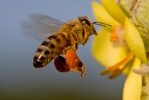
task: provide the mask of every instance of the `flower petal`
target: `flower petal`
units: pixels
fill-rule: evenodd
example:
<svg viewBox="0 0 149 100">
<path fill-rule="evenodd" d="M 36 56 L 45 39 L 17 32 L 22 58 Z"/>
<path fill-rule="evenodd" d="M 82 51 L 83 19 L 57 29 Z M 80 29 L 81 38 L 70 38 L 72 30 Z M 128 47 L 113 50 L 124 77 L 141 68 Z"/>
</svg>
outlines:
<svg viewBox="0 0 149 100">
<path fill-rule="evenodd" d="M 111 16 L 105 9 L 104 7 L 97 2 L 93 1 L 92 3 L 92 7 L 93 13 L 95 17 L 95 18 L 97 21 L 106 23 L 111 25 L 113 27 L 106 27 L 108 28 L 112 29 L 110 28 L 114 29 L 115 27 L 116 26 L 120 24 L 119 22 L 118 22 L 112 17 Z"/>
<path fill-rule="evenodd" d="M 110 40 L 110 35 L 111 31 L 106 29 L 107 28 L 102 28 L 99 33 L 95 38 L 92 45 L 92 53 L 95 59 L 103 66 L 108 67 L 117 63 L 118 62 L 119 62 L 126 57 L 129 51 L 127 47 L 126 46 L 118 47 L 113 47 L 113 43 Z"/>
<path fill-rule="evenodd" d="M 141 75 L 139 75 L 131 71 L 128 76 L 124 85 L 123 94 L 123 100 L 140 100 L 141 94 L 142 79 Z M 137 58 L 136 57 L 132 66 L 132 68 L 139 69 L 140 69 L 141 61 Z"/>
<path fill-rule="evenodd" d="M 113 17 L 124 26 L 124 25 L 125 21 L 124 23 L 125 17 L 125 15 L 118 5 L 116 3 L 114 0 L 101 0 L 102 4 L 112 17 Z"/>
<path fill-rule="evenodd" d="M 136 56 L 137 56 L 141 61 L 146 62 L 146 58 L 147 60 L 146 56 L 144 44 L 142 39 L 138 31 L 134 26 L 128 19 L 129 18 L 126 18 L 125 23 L 124 32 L 125 30 L 125 38 L 128 45 L 130 49 L 135 55 Z"/>
</svg>

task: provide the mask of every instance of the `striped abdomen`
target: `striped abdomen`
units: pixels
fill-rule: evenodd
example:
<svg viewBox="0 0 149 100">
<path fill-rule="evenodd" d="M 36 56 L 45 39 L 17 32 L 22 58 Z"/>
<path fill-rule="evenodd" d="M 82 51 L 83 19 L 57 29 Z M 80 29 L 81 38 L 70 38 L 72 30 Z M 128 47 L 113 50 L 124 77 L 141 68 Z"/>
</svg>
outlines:
<svg viewBox="0 0 149 100">
<path fill-rule="evenodd" d="M 65 33 L 57 33 L 52 35 L 44 41 L 43 42 L 38 48 L 34 56 L 33 63 L 35 68 L 45 67 L 43 66 L 45 66 L 53 60 L 53 57 L 54 59 L 57 55 L 62 54 L 64 49 L 68 44 L 67 40 L 64 34 Z"/>
</svg>

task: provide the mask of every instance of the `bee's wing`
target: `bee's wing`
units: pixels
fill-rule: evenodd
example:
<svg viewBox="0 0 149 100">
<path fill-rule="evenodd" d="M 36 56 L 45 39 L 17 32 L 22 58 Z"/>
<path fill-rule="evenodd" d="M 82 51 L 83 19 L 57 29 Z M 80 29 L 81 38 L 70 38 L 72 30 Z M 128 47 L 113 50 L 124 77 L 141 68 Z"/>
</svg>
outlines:
<svg viewBox="0 0 149 100">
<path fill-rule="evenodd" d="M 53 18 L 46 15 L 45 15 L 38 13 L 33 13 L 29 15 L 29 19 L 21 22 L 21 25 L 24 30 L 25 30 L 25 34 L 26 33 L 38 40 L 43 40 L 48 37 L 48 36 L 54 32 L 57 32 L 64 23 Z"/>
</svg>

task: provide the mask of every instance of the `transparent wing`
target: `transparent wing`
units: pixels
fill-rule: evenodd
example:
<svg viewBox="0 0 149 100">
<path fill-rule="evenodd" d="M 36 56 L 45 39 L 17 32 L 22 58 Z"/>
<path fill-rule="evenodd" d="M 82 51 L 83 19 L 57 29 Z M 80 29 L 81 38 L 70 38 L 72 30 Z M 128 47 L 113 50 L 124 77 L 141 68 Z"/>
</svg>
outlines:
<svg viewBox="0 0 149 100">
<path fill-rule="evenodd" d="M 43 40 L 48 37 L 48 36 L 54 32 L 57 32 L 64 23 L 53 18 L 46 15 L 45 15 L 38 13 L 32 13 L 29 15 L 29 19 L 27 20 L 22 21 L 21 23 L 22 29 L 23 27 L 24 32 L 38 40 Z"/>
</svg>

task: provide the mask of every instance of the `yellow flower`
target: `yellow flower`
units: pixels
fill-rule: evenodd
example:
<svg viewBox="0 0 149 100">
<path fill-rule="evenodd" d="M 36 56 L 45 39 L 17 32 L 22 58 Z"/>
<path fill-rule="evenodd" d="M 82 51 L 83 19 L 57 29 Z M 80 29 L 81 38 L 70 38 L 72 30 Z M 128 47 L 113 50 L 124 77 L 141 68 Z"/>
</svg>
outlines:
<svg viewBox="0 0 149 100">
<path fill-rule="evenodd" d="M 145 62 L 147 61 L 144 44 L 140 35 L 140 34 L 136 28 L 129 20 L 126 16 L 117 5 L 114 1 L 115 0 L 101 0 L 102 5 L 101 5 L 97 2 L 93 1 L 92 4 L 93 13 L 97 21 L 106 23 L 111 25 L 113 27 L 102 27 L 102 28 L 99 32 L 98 36 L 94 39 L 92 47 L 92 53 L 94 57 L 102 66 L 106 67 L 106 71 L 105 69 L 101 74 L 101 75 L 105 75 L 110 74 L 109 78 L 114 78 L 123 73 L 126 75 L 128 75 L 124 86 L 123 96 L 123 100 L 140 100 L 141 94 L 142 80 L 142 76 L 134 73 L 130 70 L 134 69 L 140 69 L 141 65 L 141 62 L 147 63 Z"/>
</svg>

